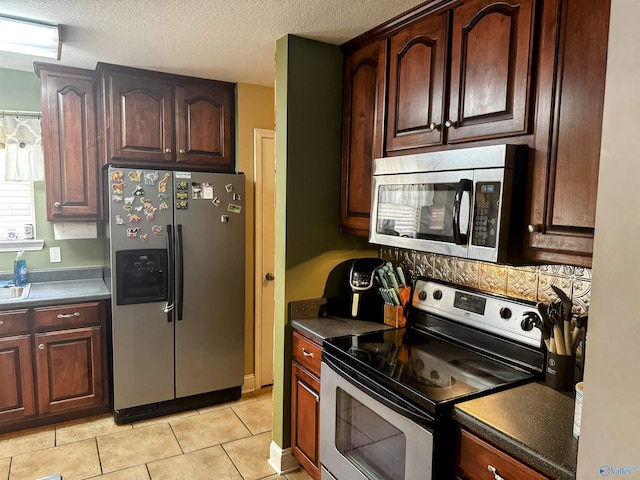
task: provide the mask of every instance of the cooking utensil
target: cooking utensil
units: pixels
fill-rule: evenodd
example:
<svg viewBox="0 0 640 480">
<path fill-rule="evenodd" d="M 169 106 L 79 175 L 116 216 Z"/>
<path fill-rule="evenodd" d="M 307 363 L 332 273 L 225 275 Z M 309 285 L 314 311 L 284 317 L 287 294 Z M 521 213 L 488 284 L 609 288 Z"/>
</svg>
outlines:
<svg viewBox="0 0 640 480">
<path fill-rule="evenodd" d="M 547 307 L 548 316 L 553 326 L 553 336 L 555 344 L 555 350 L 558 355 L 567 355 L 563 334 L 560 325 L 562 325 L 562 307 L 560 302 L 552 302 Z"/>
<path fill-rule="evenodd" d="M 561 301 L 562 311 L 564 343 L 565 349 L 567 352 L 571 352 L 572 345 L 571 338 L 571 324 L 572 310 L 573 304 L 570 298 L 566 295 L 564 291 L 554 285 L 551 285 L 552 290 L 553 290 Z"/>
</svg>

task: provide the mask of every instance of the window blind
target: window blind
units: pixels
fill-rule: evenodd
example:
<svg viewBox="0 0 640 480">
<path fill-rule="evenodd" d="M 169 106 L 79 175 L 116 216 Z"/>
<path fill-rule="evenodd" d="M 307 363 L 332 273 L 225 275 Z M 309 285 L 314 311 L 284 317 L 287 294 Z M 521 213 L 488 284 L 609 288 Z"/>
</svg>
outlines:
<svg viewBox="0 0 640 480">
<path fill-rule="evenodd" d="M 0 240 L 5 240 L 10 238 L 9 232 L 13 232 L 16 239 L 24 239 L 24 228 L 25 224 L 35 225 L 34 203 L 33 196 L 33 182 L 5 181 L 0 181 Z"/>
</svg>

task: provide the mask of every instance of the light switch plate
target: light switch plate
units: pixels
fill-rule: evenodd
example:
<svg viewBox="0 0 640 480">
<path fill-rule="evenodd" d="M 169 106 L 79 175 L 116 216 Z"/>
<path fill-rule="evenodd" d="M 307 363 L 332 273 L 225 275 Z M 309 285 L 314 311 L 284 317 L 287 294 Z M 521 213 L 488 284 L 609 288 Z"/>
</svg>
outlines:
<svg viewBox="0 0 640 480">
<path fill-rule="evenodd" d="M 53 263 L 57 263 L 61 262 L 61 252 L 60 247 L 51 247 L 49 248 L 50 262 Z"/>
</svg>

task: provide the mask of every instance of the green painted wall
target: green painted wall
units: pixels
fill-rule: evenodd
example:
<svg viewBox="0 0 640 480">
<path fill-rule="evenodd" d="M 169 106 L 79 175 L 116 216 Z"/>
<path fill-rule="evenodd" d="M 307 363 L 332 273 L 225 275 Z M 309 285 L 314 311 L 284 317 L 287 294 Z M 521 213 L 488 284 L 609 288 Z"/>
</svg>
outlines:
<svg viewBox="0 0 640 480">
<path fill-rule="evenodd" d="M 276 296 L 273 439 L 282 448 L 290 447 L 291 332 L 286 313 L 288 301 L 321 297 L 327 275 L 334 266 L 349 258 L 377 255 L 364 238 L 340 234 L 339 225 L 342 101 L 342 55 L 339 47 L 289 35 L 278 40 L 276 46 Z"/>
<path fill-rule="evenodd" d="M 99 266 L 103 264 L 103 239 L 63 240 L 58 241 L 54 239 L 53 224 L 46 220 L 46 209 L 45 188 L 44 181 L 34 182 L 34 194 L 36 222 L 36 238 L 45 240 L 44 251 L 26 251 L 25 255 L 29 269 L 43 269 L 92 266 Z M 32 72 L 26 72 L 4 69 L 0 69 L 0 109 L 41 111 L 40 86 L 40 79 Z M 0 253 L 0 272 L 12 271 L 15 256 L 14 252 Z M 53 264 L 49 262 L 48 248 L 52 246 L 60 246 L 62 262 Z"/>
<path fill-rule="evenodd" d="M 0 109 L 11 110 L 41 111 L 40 81 L 34 72 L 28 72 L 4 69 L 0 68 Z"/>
</svg>

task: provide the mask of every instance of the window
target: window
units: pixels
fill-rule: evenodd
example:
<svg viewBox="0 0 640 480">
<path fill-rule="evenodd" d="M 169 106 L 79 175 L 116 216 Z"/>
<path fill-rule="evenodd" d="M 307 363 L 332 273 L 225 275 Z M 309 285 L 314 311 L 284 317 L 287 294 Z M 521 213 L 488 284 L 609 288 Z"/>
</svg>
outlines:
<svg viewBox="0 0 640 480">
<path fill-rule="evenodd" d="M 34 231 L 35 219 L 34 208 L 33 185 L 32 181 L 0 181 L 0 241 L 5 240 L 20 240 L 34 238 Z M 30 235 L 28 229 L 30 225 Z"/>
</svg>

